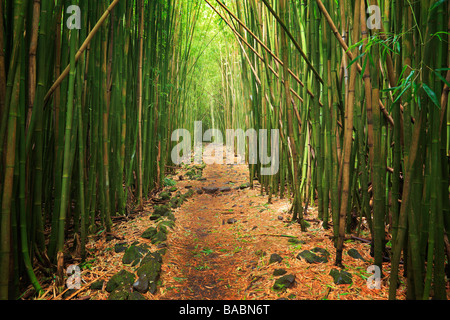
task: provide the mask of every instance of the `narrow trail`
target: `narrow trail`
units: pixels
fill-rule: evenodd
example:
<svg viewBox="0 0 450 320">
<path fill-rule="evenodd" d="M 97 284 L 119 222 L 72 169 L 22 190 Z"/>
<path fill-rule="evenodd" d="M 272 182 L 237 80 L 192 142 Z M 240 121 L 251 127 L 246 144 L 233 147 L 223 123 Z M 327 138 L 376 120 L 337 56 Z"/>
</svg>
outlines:
<svg viewBox="0 0 450 320">
<path fill-rule="evenodd" d="M 163 247 L 166 251 L 162 258 L 157 290 L 152 293 L 146 292 L 143 296 L 149 300 L 230 300 L 317 299 L 386 299 L 388 295 L 387 277 L 383 278 L 381 290 L 369 290 L 365 282 L 370 275 L 366 271 L 373 261 L 369 253 L 370 248 L 368 244 L 355 241 L 346 243 L 344 251 L 346 271 L 352 275 L 352 284 L 335 284 L 330 273 L 335 268 L 334 261 L 335 249 L 331 239 L 332 231 L 323 229 L 314 208 L 309 208 L 305 218 L 309 224 L 308 232 L 301 232 L 299 225 L 290 222 L 290 199 L 273 198 L 272 203 L 267 204 L 267 195 L 261 195 L 260 185 L 256 180 L 253 189 L 248 187 L 248 166 L 235 164 L 210 164 L 203 168 L 201 178 L 197 177 L 192 179 L 186 174 L 194 165 L 184 168 L 172 176 L 178 191 L 184 193 L 191 188 L 195 193 L 178 208 L 173 210 L 176 220 L 163 245 L 155 245 L 140 236 L 146 229 L 156 225 L 149 217 L 153 211 L 153 203 L 147 203 L 143 212 L 133 219 L 116 224 L 113 231 L 121 239 L 90 241 L 91 250 L 96 252 L 95 265 L 88 273 L 94 280 L 98 274 L 106 274 L 105 285 L 114 273 L 124 269 L 134 273 L 136 269 L 122 263 L 123 253 L 114 253 L 114 247 L 122 242 L 128 245 L 139 243 L 148 246 L 153 253 Z M 299 253 L 318 250 L 327 251 L 324 261 L 309 261 L 299 257 Z M 92 299 L 109 299 L 104 287 L 100 291 L 87 290 Z M 274 285 L 281 278 L 291 279 L 283 290 L 275 290 Z M 355 249 L 362 254 L 364 260 L 351 258 L 347 253 L 349 249 Z M 388 264 L 383 272 L 390 272 Z"/>
</svg>

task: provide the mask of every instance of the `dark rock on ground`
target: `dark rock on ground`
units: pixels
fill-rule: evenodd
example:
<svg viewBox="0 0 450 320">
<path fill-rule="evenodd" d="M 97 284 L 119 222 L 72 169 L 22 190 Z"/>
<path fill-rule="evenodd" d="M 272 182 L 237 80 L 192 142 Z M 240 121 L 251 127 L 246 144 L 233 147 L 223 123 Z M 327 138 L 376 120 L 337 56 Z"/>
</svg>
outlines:
<svg viewBox="0 0 450 320">
<path fill-rule="evenodd" d="M 365 262 L 366 261 L 357 250 L 352 248 L 347 251 L 347 254 L 351 257 L 355 259 L 359 259 Z"/>
<path fill-rule="evenodd" d="M 111 277 L 106 286 L 106 291 L 111 293 L 113 291 L 117 288 L 123 285 L 131 286 L 134 282 L 135 276 L 134 274 L 124 269 L 122 270 Z"/>
<path fill-rule="evenodd" d="M 132 292 L 131 287 L 132 286 L 126 285 L 121 285 L 113 290 L 110 295 L 108 299 L 109 300 L 128 300 L 130 293 Z"/>
<path fill-rule="evenodd" d="M 289 238 L 288 241 L 288 243 L 295 244 L 306 244 L 306 241 L 300 240 L 296 238 Z"/>
<path fill-rule="evenodd" d="M 161 200 L 169 200 L 171 196 L 171 194 L 169 192 L 165 191 L 163 192 L 161 192 L 160 195 L 159 194 Z"/>
<path fill-rule="evenodd" d="M 129 300 L 136 301 L 145 300 L 147 299 L 138 292 L 137 292 L 134 291 L 129 294 L 128 299 Z"/>
<path fill-rule="evenodd" d="M 283 276 L 276 280 L 273 286 L 273 289 L 277 291 L 280 291 L 290 287 L 294 282 L 295 280 L 295 275 L 290 275 L 292 274 Z"/>
<path fill-rule="evenodd" d="M 142 233 L 141 237 L 146 239 L 150 239 L 157 233 L 157 229 L 154 227 L 150 227 Z"/>
<path fill-rule="evenodd" d="M 196 193 L 201 195 L 202 194 L 205 192 L 200 188 L 197 188 L 196 191 Z"/>
<path fill-rule="evenodd" d="M 273 273 L 273 276 L 281 276 L 287 273 L 288 272 L 284 269 L 275 269 Z"/>
<path fill-rule="evenodd" d="M 140 261 L 143 256 L 149 252 L 149 249 L 146 248 L 142 246 L 135 245 L 131 245 L 125 252 L 123 257 L 122 260 L 123 264 L 130 264 L 133 266 L 137 265 Z"/>
<path fill-rule="evenodd" d="M 237 219 L 233 218 L 231 218 L 227 220 L 228 225 L 229 224 L 233 224 L 237 222 Z"/>
<path fill-rule="evenodd" d="M 158 231 L 151 239 L 151 243 L 154 244 L 158 244 L 167 240 L 167 236 L 166 233 L 162 232 L 163 231 Z"/>
<path fill-rule="evenodd" d="M 102 290 L 103 288 L 104 282 L 106 281 L 102 280 L 98 280 L 100 281 L 97 281 L 91 284 L 90 289 L 93 290 Z"/>
<path fill-rule="evenodd" d="M 149 282 L 146 275 L 144 274 L 143 276 L 138 278 L 138 279 L 133 285 L 133 289 L 140 293 L 144 293 L 144 294 L 148 291 L 149 287 Z"/>
<path fill-rule="evenodd" d="M 316 263 L 321 263 L 328 262 L 328 260 L 326 256 L 319 256 L 308 250 L 304 250 L 297 255 L 297 259 L 303 259 L 307 262 L 311 264 Z"/>
<path fill-rule="evenodd" d="M 333 277 L 334 283 L 338 285 L 343 284 L 351 284 L 352 282 L 352 275 L 349 273 L 343 270 L 332 269 L 329 274 L 330 275 Z"/>
<path fill-rule="evenodd" d="M 311 250 L 311 251 L 315 253 L 320 253 L 323 257 L 327 257 L 327 259 L 330 255 L 330 254 L 327 250 L 323 248 L 316 247 Z"/>
<path fill-rule="evenodd" d="M 213 187 L 209 186 L 211 187 L 202 187 L 202 189 L 205 193 L 210 194 L 214 194 L 220 189 L 217 187 Z"/>
<path fill-rule="evenodd" d="M 223 187 L 219 188 L 219 191 L 222 192 L 227 192 L 231 191 L 231 188 L 229 187 Z"/>
<path fill-rule="evenodd" d="M 124 243 L 117 243 L 114 248 L 114 250 L 116 253 L 120 253 L 125 251 L 128 248 L 127 243 L 123 242 Z"/>
<path fill-rule="evenodd" d="M 150 259 L 149 261 L 139 267 L 136 272 L 139 278 L 143 278 L 145 276 L 148 280 L 149 281 L 156 281 L 159 277 L 161 269 L 161 263 L 160 263 L 155 259 Z"/>
<path fill-rule="evenodd" d="M 269 262 L 269 264 L 280 262 L 283 260 L 281 256 L 278 254 L 277 253 L 273 253 L 270 257 Z"/>
</svg>

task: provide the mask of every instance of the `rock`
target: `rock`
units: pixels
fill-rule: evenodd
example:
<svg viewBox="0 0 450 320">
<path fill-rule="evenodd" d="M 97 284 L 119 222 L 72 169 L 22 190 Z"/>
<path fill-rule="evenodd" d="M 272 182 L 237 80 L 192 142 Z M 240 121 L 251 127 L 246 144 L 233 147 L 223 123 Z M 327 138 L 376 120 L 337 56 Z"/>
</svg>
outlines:
<svg viewBox="0 0 450 320">
<path fill-rule="evenodd" d="M 231 188 L 229 187 L 223 187 L 219 188 L 219 191 L 222 192 L 227 192 L 231 191 Z"/>
<path fill-rule="evenodd" d="M 323 248 L 316 247 L 311 250 L 311 251 L 316 253 L 320 253 L 323 257 L 327 257 L 327 259 L 330 255 L 330 254 L 327 250 Z"/>
<path fill-rule="evenodd" d="M 131 245 L 125 252 L 125 253 L 122 259 L 123 264 L 130 264 L 133 266 L 137 265 L 140 261 L 141 259 L 149 250 L 143 247 L 135 245 Z"/>
<path fill-rule="evenodd" d="M 149 282 L 152 281 L 156 281 L 159 277 L 161 269 L 161 263 L 160 263 L 155 259 L 151 259 L 144 264 L 143 264 L 138 268 L 136 272 L 139 278 L 139 279 L 143 279 L 145 277 Z"/>
<path fill-rule="evenodd" d="M 149 252 L 141 261 L 141 265 L 143 265 L 153 260 L 161 264 L 162 262 L 162 257 L 160 253 L 156 252 L 152 253 L 153 252 Z"/>
<path fill-rule="evenodd" d="M 177 191 L 177 187 L 176 186 L 172 186 L 169 190 L 169 192 L 176 192 Z"/>
<path fill-rule="evenodd" d="M 283 216 L 278 216 L 278 220 L 282 220 L 281 221 L 283 220 Z"/>
<path fill-rule="evenodd" d="M 149 287 L 149 282 L 146 275 L 144 274 L 143 276 L 138 278 L 138 279 L 133 285 L 133 289 L 139 292 L 140 293 L 144 293 L 144 294 L 148 291 Z"/>
<path fill-rule="evenodd" d="M 167 228 L 169 228 L 173 229 L 173 228 L 175 225 L 174 221 L 170 220 L 164 220 L 166 221 L 162 221 L 158 224 L 157 229 L 166 233 L 167 233 Z"/>
<path fill-rule="evenodd" d="M 284 269 L 275 269 L 273 273 L 273 276 L 281 276 L 287 273 L 288 272 Z"/>
<path fill-rule="evenodd" d="M 366 261 L 357 250 L 352 248 L 347 251 L 347 254 L 351 257 L 355 259 L 359 259 L 365 262 L 366 262 Z"/>
<path fill-rule="evenodd" d="M 97 281 L 91 284 L 90 289 L 93 290 L 102 290 L 103 288 L 104 282 L 106 281 L 102 280 L 98 280 L 100 281 Z"/>
<path fill-rule="evenodd" d="M 303 251 L 297 255 L 297 259 L 303 259 L 307 262 L 311 264 L 316 263 L 321 263 L 328 262 L 328 260 L 326 256 L 325 257 L 323 256 L 321 257 L 315 254 L 308 250 L 305 250 Z"/>
<path fill-rule="evenodd" d="M 112 291 L 108 299 L 109 300 L 127 300 L 131 292 L 131 287 L 127 285 L 121 285 Z"/>
<path fill-rule="evenodd" d="M 155 236 L 156 232 L 157 234 L 157 229 L 154 227 L 150 227 L 142 233 L 141 237 L 146 239 L 150 239 Z"/>
<path fill-rule="evenodd" d="M 128 248 L 127 243 L 123 242 L 124 243 L 119 243 L 115 245 L 114 250 L 116 253 L 120 253 L 125 251 Z"/>
<path fill-rule="evenodd" d="M 171 198 L 169 202 L 171 208 L 177 208 L 181 206 L 183 202 L 183 200 L 178 196 L 174 196 L 176 197 Z"/>
<path fill-rule="evenodd" d="M 158 231 L 151 239 L 151 243 L 154 244 L 158 244 L 167 240 L 167 236 L 166 233 L 162 232 L 163 231 Z"/>
<path fill-rule="evenodd" d="M 204 193 L 204 192 L 201 188 L 197 188 L 196 191 L 196 193 L 200 195 Z"/>
<path fill-rule="evenodd" d="M 155 294 L 157 289 L 157 286 L 155 281 L 150 281 L 149 284 L 149 291 L 151 294 Z"/>
<path fill-rule="evenodd" d="M 153 215 L 158 216 L 166 216 L 171 210 L 169 206 L 167 205 L 156 205 L 154 208 L 154 210 Z"/>
<path fill-rule="evenodd" d="M 191 197 L 194 193 L 194 190 L 193 189 L 189 189 L 186 193 L 181 196 L 181 197 L 183 201 L 183 202 L 187 199 Z"/>
<path fill-rule="evenodd" d="M 237 222 L 238 221 L 234 218 L 231 218 L 227 220 L 228 225 L 229 224 L 233 224 Z"/>
<path fill-rule="evenodd" d="M 239 187 L 240 190 L 245 189 L 250 187 L 250 184 L 248 183 L 243 183 L 245 184 L 241 184 Z"/>
<path fill-rule="evenodd" d="M 138 292 L 133 291 L 133 292 L 130 293 L 128 297 L 128 300 L 138 301 L 141 300 L 145 300 L 147 299 Z"/>
<path fill-rule="evenodd" d="M 289 238 L 288 241 L 288 243 L 295 244 L 306 244 L 306 242 L 302 240 L 300 240 L 296 238 Z"/>
<path fill-rule="evenodd" d="M 295 275 L 285 275 L 276 280 L 273 286 L 273 289 L 277 291 L 280 291 L 290 287 L 294 282 L 295 280 Z"/>
<path fill-rule="evenodd" d="M 171 196 L 171 194 L 169 192 L 165 191 L 166 192 L 161 192 L 160 195 L 160 199 L 163 200 L 169 200 Z"/>
<path fill-rule="evenodd" d="M 106 291 L 111 293 L 113 291 L 117 288 L 123 285 L 131 286 L 134 282 L 135 276 L 134 274 L 123 269 L 124 270 L 122 270 L 111 277 L 106 286 Z"/>
<path fill-rule="evenodd" d="M 191 189 L 192 187 L 192 185 L 186 185 L 185 188 L 187 189 Z"/>
<path fill-rule="evenodd" d="M 330 275 L 333 277 L 334 283 L 338 285 L 345 284 L 351 284 L 352 282 L 352 275 L 349 273 L 343 270 L 332 269 L 329 274 Z"/>
<path fill-rule="evenodd" d="M 281 256 L 275 253 L 274 253 L 270 256 L 269 263 L 270 264 L 280 262 L 283 260 Z"/>
<path fill-rule="evenodd" d="M 202 189 L 205 193 L 210 194 L 214 194 L 220 189 L 216 187 L 211 187 L 211 186 L 209 187 L 202 187 Z"/>
</svg>

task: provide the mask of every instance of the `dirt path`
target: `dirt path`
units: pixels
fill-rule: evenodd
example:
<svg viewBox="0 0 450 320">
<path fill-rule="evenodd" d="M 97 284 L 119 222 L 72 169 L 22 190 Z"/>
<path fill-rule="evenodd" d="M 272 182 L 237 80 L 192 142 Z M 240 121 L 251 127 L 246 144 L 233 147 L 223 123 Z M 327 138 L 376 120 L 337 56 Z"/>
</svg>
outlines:
<svg viewBox="0 0 450 320">
<path fill-rule="evenodd" d="M 370 290 L 365 283 L 369 275 L 366 271 L 373 261 L 369 254 L 369 245 L 361 242 L 346 242 L 344 264 L 348 272 L 352 274 L 352 284 L 336 285 L 329 273 L 334 267 L 335 250 L 331 240 L 332 230 L 323 230 L 313 208 L 309 209 L 306 218 L 310 224 L 307 232 L 302 232 L 297 224 L 289 223 L 290 216 L 287 212 L 290 206 L 289 199 L 274 198 L 271 204 L 267 204 L 267 195 L 261 195 L 260 185 L 256 180 L 254 189 L 239 187 L 248 182 L 248 167 L 243 165 L 212 164 L 203 168 L 202 179 L 189 179 L 185 173 L 193 167 L 183 169 L 171 178 L 176 181 L 177 190 L 183 193 L 192 188 L 194 193 L 181 207 L 174 210 L 175 226 L 168 234 L 157 290 L 152 295 L 149 291 L 143 296 L 150 300 L 209 300 L 248 299 L 267 300 L 283 298 L 290 299 L 386 299 L 388 287 L 384 277 L 381 290 Z M 117 224 L 113 231 L 124 239 L 105 241 L 90 241 L 91 252 L 96 252 L 94 266 L 83 274 L 93 280 L 100 274 L 107 274 L 105 281 L 113 274 L 123 269 L 132 272 L 136 270 L 120 263 L 124 253 L 114 253 L 114 245 L 125 241 L 128 245 L 138 242 L 150 246 L 152 252 L 159 248 L 141 237 L 144 230 L 156 224 L 148 218 L 153 213 L 153 205 L 148 202 L 143 213 L 131 220 Z M 299 253 L 316 248 L 324 249 L 330 254 L 327 262 L 311 263 L 298 258 Z M 273 274 L 278 268 L 296 280 L 284 290 L 275 291 L 273 285 L 281 276 Z M 108 295 L 104 290 L 98 291 L 86 290 L 92 299 L 107 299 Z M 347 255 L 348 249 L 357 249 L 365 260 L 353 259 Z M 212 194 L 196 192 L 208 187 L 225 188 Z M 268 263 L 272 254 L 277 254 L 280 262 Z"/>
</svg>

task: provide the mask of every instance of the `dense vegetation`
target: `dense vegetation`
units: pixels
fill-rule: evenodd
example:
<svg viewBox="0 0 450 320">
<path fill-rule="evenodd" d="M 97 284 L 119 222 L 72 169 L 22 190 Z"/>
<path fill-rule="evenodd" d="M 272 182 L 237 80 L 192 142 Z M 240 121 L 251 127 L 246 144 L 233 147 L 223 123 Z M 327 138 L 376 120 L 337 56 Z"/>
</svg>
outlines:
<svg viewBox="0 0 450 320">
<path fill-rule="evenodd" d="M 348 233 L 361 234 L 366 226 L 373 245 L 374 262 L 381 268 L 385 258 L 391 261 L 390 298 L 395 300 L 400 262 L 407 271 L 408 299 L 447 298 L 445 267 L 450 258 L 450 247 L 447 234 L 450 229 L 448 97 L 450 83 L 449 2 L 440 0 L 407 1 L 347 0 L 332 1 L 242 0 L 224 2 L 220 0 L 112 0 L 0 1 L 0 142 L 1 164 L 0 300 L 20 297 L 20 282 L 32 283 L 37 292 L 42 290 L 33 268 L 38 263 L 57 275 L 59 283 L 63 281 L 64 251 L 69 242 L 79 249 L 80 258 L 84 258 L 86 237 L 101 230 L 110 231 L 113 218 L 141 209 L 146 198 L 163 185 L 166 174 L 171 168 L 172 130 L 179 128 L 193 129 L 195 120 L 202 120 L 205 128 L 280 129 L 280 171 L 274 176 L 260 176 L 260 164 L 249 165 L 251 183 L 257 177 L 269 202 L 274 197 L 292 197 L 291 217 L 305 233 L 309 227 L 303 216 L 308 206 L 315 205 L 324 228 L 332 228 L 336 246 L 336 264 L 341 266 L 343 242 Z"/>
</svg>

